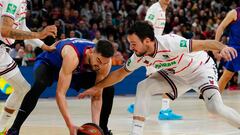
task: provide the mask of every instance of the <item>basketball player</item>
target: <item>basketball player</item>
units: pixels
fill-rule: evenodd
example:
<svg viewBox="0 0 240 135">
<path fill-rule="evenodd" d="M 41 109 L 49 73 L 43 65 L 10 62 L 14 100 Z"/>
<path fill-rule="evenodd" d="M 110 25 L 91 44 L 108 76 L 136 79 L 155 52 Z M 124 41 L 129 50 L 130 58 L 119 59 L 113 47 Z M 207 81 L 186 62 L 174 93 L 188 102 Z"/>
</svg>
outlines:
<svg viewBox="0 0 240 135">
<path fill-rule="evenodd" d="M 29 91 L 30 87 L 29 83 L 24 79 L 17 65 L 14 61 L 9 55 L 6 51 L 4 45 L 9 45 L 13 44 L 17 40 L 22 40 L 29 39 L 30 43 L 39 47 L 44 50 L 51 51 L 55 49 L 54 45 L 50 47 L 46 45 L 39 39 L 43 39 L 48 36 L 52 36 L 55 37 L 58 29 L 54 26 L 47 26 L 43 31 L 39 32 L 32 32 L 27 28 L 26 23 L 27 4 L 26 0 L 0 0 L 0 13 L 1 17 L 0 32 L 1 30 L 0 39 L 0 74 L 14 89 L 13 93 L 9 96 L 6 102 L 2 113 L 0 117 L 0 135 L 4 133 L 7 123 L 16 109 L 18 109 L 23 98 L 28 91 Z"/>
<path fill-rule="evenodd" d="M 165 27 L 166 19 L 166 10 L 170 2 L 170 0 L 159 0 L 159 1 L 150 6 L 150 7 L 147 11 L 145 18 L 145 20 L 149 22 L 153 26 L 154 30 L 154 33 L 157 35 L 162 35 Z M 159 113 L 158 119 L 163 120 L 181 120 L 182 118 L 182 116 L 174 113 L 173 112 L 169 105 L 170 104 L 170 100 L 167 95 L 164 94 L 163 96 L 162 103 L 162 107 Z M 148 67 L 146 69 L 146 74 L 148 77 L 151 73 L 156 71 L 154 68 Z M 134 107 L 134 106 L 132 103 L 127 110 L 131 113 L 133 113 Z"/>
<path fill-rule="evenodd" d="M 239 53 L 240 51 L 240 38 L 239 34 L 240 26 L 240 8 L 236 8 L 228 12 L 228 13 L 217 29 L 215 37 L 216 40 L 219 41 L 221 40 L 221 37 L 226 27 L 230 28 L 229 29 L 229 40 L 228 44 L 229 46 L 235 48 Z M 223 92 L 227 84 L 234 74 L 240 70 L 240 56 L 239 56 L 235 59 L 234 59 L 231 61 L 226 62 L 224 71 L 219 81 L 219 89 L 221 93 Z"/>
<path fill-rule="evenodd" d="M 157 69 L 159 71 L 152 74 L 147 78 L 139 83 L 137 87 L 136 101 L 135 102 L 136 106 L 133 118 L 133 127 L 131 135 L 142 135 L 143 133 L 144 122 L 149 110 L 151 97 L 154 94 L 165 93 L 169 93 L 172 99 L 175 99 L 191 88 L 193 88 L 198 92 L 203 94 L 204 99 L 207 109 L 211 112 L 219 115 L 226 119 L 237 127 L 240 127 L 240 115 L 233 109 L 224 105 L 218 90 L 217 77 L 217 72 L 213 60 L 209 57 L 207 53 L 201 50 L 218 50 L 224 59 L 229 60 L 233 59 L 238 55 L 235 49 L 227 46 L 215 40 L 189 40 L 177 35 L 171 34 L 162 36 L 154 35 L 152 26 L 145 22 L 138 22 L 130 28 L 128 32 L 128 39 L 130 46 L 134 53 L 125 65 L 125 66 L 113 72 L 106 78 L 98 84 L 79 95 L 79 99 L 87 95 L 92 95 L 100 89 L 107 86 L 112 85 L 120 81 L 136 69 L 142 66 L 146 67 L 151 66 Z"/>
<path fill-rule="evenodd" d="M 36 60 L 34 67 L 34 73 L 35 81 L 30 91 L 26 94 L 20 107 L 20 109 L 12 126 L 8 131 L 7 135 L 18 135 L 21 127 L 23 123 L 30 114 L 35 107 L 40 96 L 43 91 L 55 81 L 58 81 L 57 86 L 56 100 L 61 113 L 65 121 L 71 135 L 76 135 L 77 131 L 77 126 L 75 126 L 72 120 L 69 112 L 65 94 L 70 87 L 78 91 L 82 88 L 89 88 L 99 81 L 106 77 L 110 70 L 111 66 L 111 58 L 114 54 L 114 50 L 112 45 L 109 41 L 105 40 L 100 40 L 96 45 L 92 42 L 87 40 L 74 38 L 70 38 L 56 42 L 56 50 L 52 52 L 44 52 L 39 55 Z M 92 97 L 92 109 L 92 121 L 97 124 L 99 124 L 99 118 L 101 107 L 101 92 L 99 92 L 98 95 Z"/>
</svg>

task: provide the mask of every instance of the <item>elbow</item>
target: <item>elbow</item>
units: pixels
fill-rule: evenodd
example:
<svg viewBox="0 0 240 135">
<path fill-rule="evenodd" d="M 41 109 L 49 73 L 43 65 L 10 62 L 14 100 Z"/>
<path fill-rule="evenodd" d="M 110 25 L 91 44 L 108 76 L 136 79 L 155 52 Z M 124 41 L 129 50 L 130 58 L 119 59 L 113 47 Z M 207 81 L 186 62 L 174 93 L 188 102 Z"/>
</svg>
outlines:
<svg viewBox="0 0 240 135">
<path fill-rule="evenodd" d="M 0 32 L 1 30 L 1 36 L 4 38 L 8 38 L 8 34 L 10 31 L 6 28 L 1 28 Z"/>
<path fill-rule="evenodd" d="M 12 28 L 8 26 L 3 26 L 1 27 L 0 28 L 1 36 L 4 38 L 9 38 L 9 33 L 11 32 Z"/>
</svg>

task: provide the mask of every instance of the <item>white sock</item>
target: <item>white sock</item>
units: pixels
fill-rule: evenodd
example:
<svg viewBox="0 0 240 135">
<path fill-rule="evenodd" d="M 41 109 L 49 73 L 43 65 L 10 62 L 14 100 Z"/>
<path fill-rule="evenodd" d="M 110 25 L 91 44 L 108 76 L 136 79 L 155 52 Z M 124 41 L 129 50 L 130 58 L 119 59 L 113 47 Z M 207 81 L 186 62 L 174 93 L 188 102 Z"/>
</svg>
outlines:
<svg viewBox="0 0 240 135">
<path fill-rule="evenodd" d="M 163 98 L 162 101 L 162 106 L 161 110 L 166 110 L 170 108 L 169 106 L 170 102 L 170 99 L 166 98 Z"/>
<path fill-rule="evenodd" d="M 9 113 L 4 110 L 3 111 L 0 117 L 0 132 L 2 132 L 6 127 L 9 120 L 12 116 L 14 114 Z"/>
<path fill-rule="evenodd" d="M 144 121 L 134 120 L 133 119 L 132 131 L 131 135 L 143 135 Z"/>
</svg>

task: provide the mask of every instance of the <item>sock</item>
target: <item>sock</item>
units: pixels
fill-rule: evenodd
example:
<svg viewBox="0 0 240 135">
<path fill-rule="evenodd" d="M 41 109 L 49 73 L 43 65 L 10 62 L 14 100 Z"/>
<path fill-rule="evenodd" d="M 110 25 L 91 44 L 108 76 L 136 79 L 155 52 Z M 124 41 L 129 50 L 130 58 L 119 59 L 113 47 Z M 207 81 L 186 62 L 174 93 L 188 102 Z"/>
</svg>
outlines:
<svg viewBox="0 0 240 135">
<path fill-rule="evenodd" d="M 134 120 L 133 119 L 132 131 L 131 135 L 143 135 L 144 121 Z"/>
<path fill-rule="evenodd" d="M 4 110 L 1 115 L 0 118 L 0 132 L 1 132 L 5 129 L 7 124 L 9 120 L 13 114 L 9 113 Z"/>
<path fill-rule="evenodd" d="M 169 106 L 170 102 L 170 99 L 166 98 L 163 98 L 162 101 L 162 106 L 161 110 L 166 110 L 170 108 Z"/>
</svg>

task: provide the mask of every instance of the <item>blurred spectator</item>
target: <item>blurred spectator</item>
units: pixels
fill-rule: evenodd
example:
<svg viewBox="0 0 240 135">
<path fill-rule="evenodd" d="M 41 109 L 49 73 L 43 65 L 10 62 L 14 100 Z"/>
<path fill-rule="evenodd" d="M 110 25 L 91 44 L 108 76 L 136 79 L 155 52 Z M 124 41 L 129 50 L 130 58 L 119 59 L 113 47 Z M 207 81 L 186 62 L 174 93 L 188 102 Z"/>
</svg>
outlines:
<svg viewBox="0 0 240 135">
<path fill-rule="evenodd" d="M 96 31 L 95 35 L 95 39 L 94 37 L 93 41 L 95 44 L 100 40 L 105 38 L 102 36 L 100 31 Z"/>
<path fill-rule="evenodd" d="M 12 58 L 19 58 L 18 53 L 19 49 L 21 48 L 21 44 L 20 43 L 16 43 L 14 48 L 11 49 L 9 53 Z"/>
<path fill-rule="evenodd" d="M 76 35 L 74 30 L 71 30 L 69 34 L 69 37 L 72 38 L 76 38 Z"/>
<path fill-rule="evenodd" d="M 29 66 L 34 64 L 35 57 L 35 53 L 33 52 L 33 48 L 31 44 L 26 44 L 25 46 L 25 50 L 22 63 L 23 66 Z"/>
<path fill-rule="evenodd" d="M 112 58 L 112 63 L 113 67 L 115 65 L 122 65 L 124 63 L 124 59 L 121 53 L 121 52 L 118 51 L 118 44 L 116 43 L 112 43 L 114 47 L 114 56 Z"/>
</svg>

